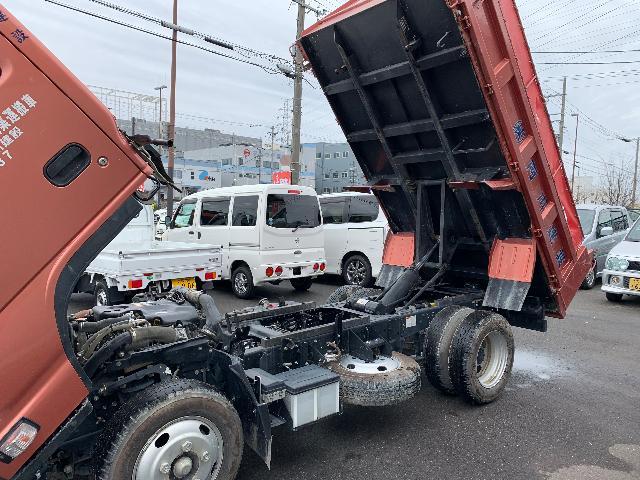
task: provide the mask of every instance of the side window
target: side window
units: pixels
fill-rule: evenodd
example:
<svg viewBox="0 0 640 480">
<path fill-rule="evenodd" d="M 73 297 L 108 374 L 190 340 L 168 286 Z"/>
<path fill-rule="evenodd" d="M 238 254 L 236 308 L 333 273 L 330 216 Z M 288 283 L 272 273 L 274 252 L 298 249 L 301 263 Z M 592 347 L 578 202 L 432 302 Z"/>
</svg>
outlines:
<svg viewBox="0 0 640 480">
<path fill-rule="evenodd" d="M 628 227 L 628 222 L 626 214 L 620 210 L 611 210 L 612 224 L 614 231 L 618 232 L 626 230 Z"/>
<path fill-rule="evenodd" d="M 196 204 L 195 202 L 191 203 L 182 203 L 176 211 L 173 220 L 171 224 L 171 228 L 183 228 L 188 227 L 193 225 L 193 222 Z"/>
<path fill-rule="evenodd" d="M 331 198 L 333 199 L 321 200 L 321 206 L 324 224 L 344 224 L 344 215 L 345 203 L 346 203 L 344 198 Z"/>
<path fill-rule="evenodd" d="M 374 195 L 367 195 L 361 196 L 350 197 L 349 202 L 349 211 L 348 222 L 353 223 L 359 223 L 375 221 L 377 219 L 379 212 L 379 206 L 377 200 Z"/>
<path fill-rule="evenodd" d="M 203 200 L 200 217 L 200 225 L 205 226 L 224 226 L 228 225 L 228 218 L 230 202 L 230 199 L 226 198 L 225 199 Z"/>
<path fill-rule="evenodd" d="M 255 226 L 256 224 L 258 204 L 258 196 L 236 196 L 234 199 L 232 218 L 232 226 Z"/>
<path fill-rule="evenodd" d="M 601 230 L 605 227 L 611 227 L 612 225 L 611 217 L 611 213 L 609 209 L 605 209 L 600 212 L 598 217 L 598 221 L 596 233 L 599 238 L 601 235 Z"/>
</svg>

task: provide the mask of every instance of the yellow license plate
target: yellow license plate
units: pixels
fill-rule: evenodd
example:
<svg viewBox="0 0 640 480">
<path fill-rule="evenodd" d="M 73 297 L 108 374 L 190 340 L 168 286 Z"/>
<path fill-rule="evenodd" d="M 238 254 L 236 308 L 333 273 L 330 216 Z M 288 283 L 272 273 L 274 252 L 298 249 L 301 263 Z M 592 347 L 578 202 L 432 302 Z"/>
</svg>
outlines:
<svg viewBox="0 0 640 480">
<path fill-rule="evenodd" d="M 196 289 L 196 283 L 195 278 L 191 277 L 190 278 L 174 279 L 172 279 L 172 288 L 181 287 L 183 287 L 191 289 Z"/>
<path fill-rule="evenodd" d="M 640 279 L 636 278 L 630 278 L 629 283 L 629 287 L 631 290 L 640 291 Z"/>
</svg>

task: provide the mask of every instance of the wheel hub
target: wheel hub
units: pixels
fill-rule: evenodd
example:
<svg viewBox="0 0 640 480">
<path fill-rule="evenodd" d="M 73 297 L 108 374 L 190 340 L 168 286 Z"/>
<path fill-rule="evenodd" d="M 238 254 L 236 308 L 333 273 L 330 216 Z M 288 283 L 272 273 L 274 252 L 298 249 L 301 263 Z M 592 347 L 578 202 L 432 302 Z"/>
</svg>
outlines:
<svg viewBox="0 0 640 480">
<path fill-rule="evenodd" d="M 200 417 L 183 417 L 167 424 L 156 432 L 148 441 L 139 454 L 133 471 L 132 480 L 166 480 L 170 478 L 182 480 L 209 479 L 216 479 L 221 470 L 223 455 L 223 442 L 221 433 L 218 429 L 210 420 Z"/>
<path fill-rule="evenodd" d="M 235 283 L 236 289 L 239 293 L 243 294 L 246 292 L 247 288 L 248 279 L 244 273 L 238 273 L 235 278 Z"/>
<path fill-rule="evenodd" d="M 349 263 L 347 267 L 347 277 L 350 282 L 356 284 L 360 284 L 364 281 L 366 274 L 366 270 L 365 266 L 362 261 L 358 260 L 354 260 Z"/>
<path fill-rule="evenodd" d="M 341 357 L 340 363 L 343 368 L 357 373 L 366 374 L 380 374 L 396 370 L 400 367 L 400 362 L 392 357 L 380 356 L 374 360 L 369 362 L 350 355 L 345 355 Z"/>
<path fill-rule="evenodd" d="M 506 370 L 509 356 L 509 351 L 507 342 L 504 336 L 496 330 L 488 334 L 483 340 L 477 355 L 477 378 L 479 382 L 484 388 L 489 389 L 498 385 L 503 378 Z"/>
</svg>

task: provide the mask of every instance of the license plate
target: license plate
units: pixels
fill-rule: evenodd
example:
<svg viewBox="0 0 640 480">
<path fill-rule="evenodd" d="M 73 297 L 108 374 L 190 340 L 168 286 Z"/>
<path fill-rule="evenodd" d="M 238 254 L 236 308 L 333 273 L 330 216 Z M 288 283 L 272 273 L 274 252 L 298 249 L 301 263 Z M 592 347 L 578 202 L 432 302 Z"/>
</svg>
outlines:
<svg viewBox="0 0 640 480">
<path fill-rule="evenodd" d="M 195 278 L 191 277 L 190 278 L 174 279 L 172 279 L 172 288 L 181 287 L 183 287 L 191 289 L 196 289 L 196 283 Z"/>
<path fill-rule="evenodd" d="M 631 290 L 640 291 L 640 279 L 636 278 L 630 278 L 629 283 L 629 287 Z"/>
</svg>

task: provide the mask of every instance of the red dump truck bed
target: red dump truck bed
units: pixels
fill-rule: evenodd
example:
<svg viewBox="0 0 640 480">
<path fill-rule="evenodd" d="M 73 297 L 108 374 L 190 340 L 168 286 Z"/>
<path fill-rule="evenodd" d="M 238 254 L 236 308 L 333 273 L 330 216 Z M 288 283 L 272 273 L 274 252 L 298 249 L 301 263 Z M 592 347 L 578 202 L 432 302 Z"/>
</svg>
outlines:
<svg viewBox="0 0 640 480">
<path fill-rule="evenodd" d="M 581 244 L 583 238 L 575 206 L 517 9 L 512 0 L 352 0 L 305 31 L 299 43 L 324 92 L 365 175 L 381 203 L 398 238 L 415 245 L 415 259 L 439 241 L 441 264 L 446 263 L 449 283 L 479 282 L 486 287 L 484 305 L 518 312 L 531 299 L 542 305 L 547 315 L 562 317 L 591 266 L 591 256 Z"/>
</svg>

